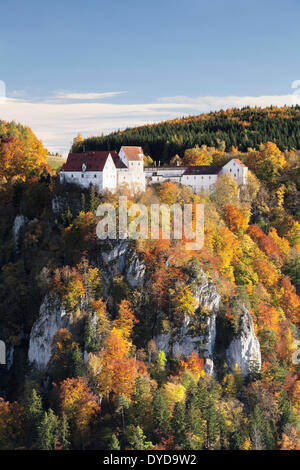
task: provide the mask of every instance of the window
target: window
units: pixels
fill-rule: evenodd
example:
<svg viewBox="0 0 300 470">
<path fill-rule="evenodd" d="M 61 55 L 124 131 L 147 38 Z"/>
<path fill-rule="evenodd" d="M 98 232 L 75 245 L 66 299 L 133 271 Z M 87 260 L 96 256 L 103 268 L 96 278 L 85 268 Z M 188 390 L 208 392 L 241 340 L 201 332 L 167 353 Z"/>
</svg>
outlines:
<svg viewBox="0 0 300 470">
<path fill-rule="evenodd" d="M 96 178 L 96 174 L 94 174 L 94 178 Z"/>
<path fill-rule="evenodd" d="M 82 174 L 81 177 L 84 178 L 84 174 Z"/>
</svg>

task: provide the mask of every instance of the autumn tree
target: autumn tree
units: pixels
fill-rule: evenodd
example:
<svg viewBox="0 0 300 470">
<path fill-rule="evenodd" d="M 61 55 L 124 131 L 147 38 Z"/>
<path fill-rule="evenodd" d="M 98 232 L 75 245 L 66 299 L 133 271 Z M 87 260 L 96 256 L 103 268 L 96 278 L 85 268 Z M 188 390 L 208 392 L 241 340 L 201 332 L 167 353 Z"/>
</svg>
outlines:
<svg viewBox="0 0 300 470">
<path fill-rule="evenodd" d="M 79 378 L 68 378 L 61 383 L 59 387 L 59 399 L 61 412 L 67 416 L 73 433 L 74 442 L 77 447 L 82 448 L 88 446 L 91 440 L 91 428 L 93 420 L 100 409 L 98 398 L 90 390 L 85 379 L 81 377 Z"/>
<path fill-rule="evenodd" d="M 253 151 L 248 154 L 247 160 L 247 164 L 252 171 L 254 171 L 259 178 L 268 182 L 268 183 L 272 183 L 276 182 L 281 170 L 285 167 L 286 161 L 284 155 L 278 148 L 275 143 L 267 142 L 260 151 Z"/>
<path fill-rule="evenodd" d="M 182 161 L 183 165 L 189 166 L 206 165 L 210 165 L 212 162 L 212 155 L 205 151 L 197 145 L 193 148 L 185 150 L 183 159 Z"/>
<path fill-rule="evenodd" d="M 125 299 L 124 298 L 119 306 L 119 310 L 118 315 L 113 324 L 116 329 L 121 331 L 124 337 L 127 339 L 130 337 L 135 323 L 137 323 L 137 321 L 133 313 L 133 310 L 129 301 Z"/>
<path fill-rule="evenodd" d="M 288 318 L 292 321 L 297 324 L 300 322 L 300 299 L 296 292 L 295 287 L 291 284 L 291 280 L 288 276 L 284 276 L 281 282 L 281 290 L 282 294 L 280 300 L 280 304 Z"/>
<path fill-rule="evenodd" d="M 59 329 L 55 335 L 52 342 L 52 354 L 48 366 L 50 372 L 55 382 L 59 382 L 68 377 L 78 377 L 84 375 L 84 364 L 82 354 L 79 347 L 79 344 L 73 340 L 71 332 L 66 329 Z"/>
<path fill-rule="evenodd" d="M 24 435 L 24 410 L 22 406 L 16 402 L 11 403 L 6 401 L 0 396 L 0 450 L 12 450 L 17 448 L 23 445 L 25 436 Z"/>
<path fill-rule="evenodd" d="M 130 345 L 120 330 L 114 327 L 105 339 L 103 351 L 96 355 L 92 354 L 90 355 L 88 367 L 91 380 L 98 392 L 108 396 L 112 392 L 116 395 L 122 395 L 127 398 L 130 398 L 134 390 L 134 383 L 136 375 L 136 370 L 134 360 L 129 357 L 129 353 Z"/>
<path fill-rule="evenodd" d="M 186 360 L 182 360 L 180 364 L 180 367 L 183 371 L 187 369 L 187 370 L 191 371 L 196 378 L 198 380 L 200 376 L 204 374 L 203 368 L 204 364 L 204 359 L 199 357 L 195 351 L 193 351 Z"/>
<path fill-rule="evenodd" d="M 241 210 L 230 204 L 226 204 L 223 209 L 224 213 L 224 217 L 228 226 L 229 229 L 235 233 L 245 232 L 247 230 L 248 224 L 248 217 L 245 216 Z"/>
</svg>

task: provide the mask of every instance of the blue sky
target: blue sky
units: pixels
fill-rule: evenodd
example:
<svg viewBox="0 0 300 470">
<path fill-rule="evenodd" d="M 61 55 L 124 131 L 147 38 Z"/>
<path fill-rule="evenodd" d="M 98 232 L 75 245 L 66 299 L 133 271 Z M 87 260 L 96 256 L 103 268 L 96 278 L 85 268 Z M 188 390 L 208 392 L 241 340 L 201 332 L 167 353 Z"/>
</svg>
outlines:
<svg viewBox="0 0 300 470">
<path fill-rule="evenodd" d="M 66 152 L 77 131 L 86 136 L 139 124 L 233 106 L 293 103 L 291 83 L 300 78 L 299 0 L 273 1 L 217 0 L 122 0 L 50 0 L 10 0 L 0 3 L 0 80 L 5 81 L 7 99 L 0 107 L 0 119 L 14 119 L 31 126 L 49 149 Z"/>
</svg>

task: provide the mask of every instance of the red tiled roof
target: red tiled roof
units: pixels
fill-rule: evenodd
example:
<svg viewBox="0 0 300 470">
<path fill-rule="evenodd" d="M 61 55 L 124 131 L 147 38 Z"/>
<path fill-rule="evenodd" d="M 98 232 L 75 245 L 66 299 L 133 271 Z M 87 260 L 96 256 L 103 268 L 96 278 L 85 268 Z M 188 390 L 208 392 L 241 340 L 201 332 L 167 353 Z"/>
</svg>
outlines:
<svg viewBox="0 0 300 470">
<path fill-rule="evenodd" d="M 241 166 L 246 167 L 246 165 L 238 159 L 234 159 L 234 161 L 241 165 Z"/>
<path fill-rule="evenodd" d="M 120 148 L 122 148 L 125 154 L 128 161 L 140 161 L 142 160 L 139 154 L 143 154 L 143 151 L 141 147 L 135 146 L 123 146 Z"/>
<path fill-rule="evenodd" d="M 62 167 L 62 171 L 82 171 L 82 165 L 85 164 L 86 166 L 86 171 L 102 171 L 109 155 L 110 154 L 117 168 L 122 168 L 122 163 L 119 158 L 117 153 L 114 149 L 113 151 L 92 151 L 81 153 L 69 153 L 66 163 Z"/>
</svg>

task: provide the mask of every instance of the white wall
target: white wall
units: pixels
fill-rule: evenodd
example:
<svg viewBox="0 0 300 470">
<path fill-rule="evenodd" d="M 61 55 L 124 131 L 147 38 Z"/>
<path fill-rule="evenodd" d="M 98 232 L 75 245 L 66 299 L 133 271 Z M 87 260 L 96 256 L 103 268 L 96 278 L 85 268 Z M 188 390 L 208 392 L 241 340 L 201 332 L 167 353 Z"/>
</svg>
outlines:
<svg viewBox="0 0 300 470">
<path fill-rule="evenodd" d="M 107 189 L 113 191 L 123 184 L 127 185 L 132 192 L 145 191 L 146 183 L 146 176 L 148 180 L 147 183 L 163 182 L 168 180 L 177 183 L 191 187 L 194 192 L 207 191 L 212 191 L 219 175 L 184 175 L 185 167 L 168 169 L 161 167 L 157 167 L 149 169 L 147 167 L 143 172 L 143 162 L 136 161 L 128 162 L 124 154 L 120 150 L 120 159 L 123 154 L 123 163 L 125 158 L 129 168 L 117 169 L 110 154 L 104 167 L 103 172 L 65 172 L 61 171 L 59 180 L 77 184 L 83 187 L 88 188 L 90 184 L 95 185 L 99 191 Z M 222 169 L 219 174 L 230 173 L 238 184 L 246 184 L 246 180 L 248 168 L 240 164 L 234 160 L 230 160 Z"/>
<path fill-rule="evenodd" d="M 62 183 L 64 182 L 76 184 L 82 187 L 87 188 L 92 184 L 92 185 L 96 186 L 99 191 L 103 190 L 102 189 L 102 172 L 97 171 L 93 172 L 79 172 L 75 171 L 71 172 L 61 171 L 60 174 L 60 182 Z"/>
<path fill-rule="evenodd" d="M 233 159 L 224 165 L 220 173 L 222 174 L 226 173 L 230 173 L 238 184 L 246 184 L 247 173 L 248 169 L 246 166 L 240 164 L 234 160 Z"/>
<path fill-rule="evenodd" d="M 114 163 L 112 159 L 111 155 L 109 155 L 104 166 L 103 171 L 103 183 L 102 187 L 104 191 L 106 189 L 111 190 L 116 190 L 117 186 L 117 171 Z"/>
<path fill-rule="evenodd" d="M 136 171 L 128 169 L 122 170 L 124 169 L 119 169 L 117 170 L 118 176 L 118 186 L 122 186 L 122 184 L 126 184 L 133 192 L 144 191 L 145 191 L 145 187 L 146 185 L 145 180 L 145 176 L 144 172 L 140 171 Z"/>
<path fill-rule="evenodd" d="M 218 176 L 216 175 L 183 175 L 181 179 L 181 184 L 189 186 L 193 189 L 194 192 L 205 191 L 211 191 L 213 188 Z"/>
</svg>

